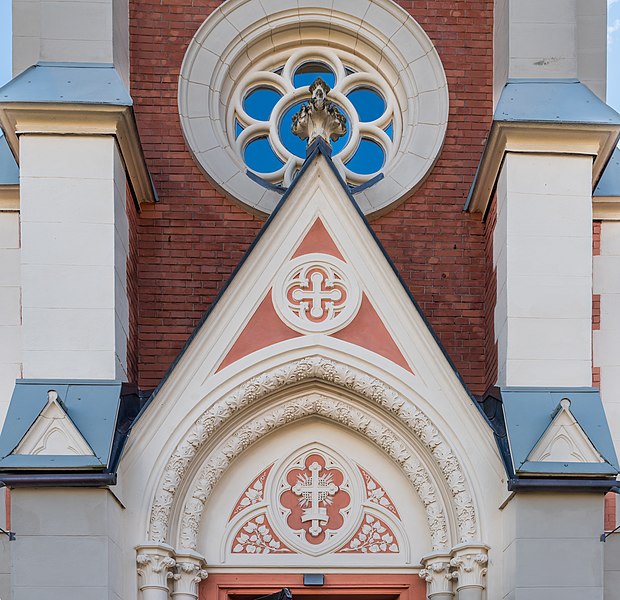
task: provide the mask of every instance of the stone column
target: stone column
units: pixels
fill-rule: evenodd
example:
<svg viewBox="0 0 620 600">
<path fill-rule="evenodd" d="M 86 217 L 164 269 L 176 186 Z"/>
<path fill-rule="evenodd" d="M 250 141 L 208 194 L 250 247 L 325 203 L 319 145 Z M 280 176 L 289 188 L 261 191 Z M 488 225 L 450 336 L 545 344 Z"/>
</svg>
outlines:
<svg viewBox="0 0 620 600">
<path fill-rule="evenodd" d="M 450 571 L 450 554 L 445 554 L 435 553 L 422 558 L 421 562 L 424 568 L 420 571 L 419 576 L 427 582 L 427 600 L 452 600 L 453 596 L 452 585 L 453 574 Z"/>
<path fill-rule="evenodd" d="M 208 573 L 204 569 L 205 563 L 203 557 L 197 554 L 193 553 L 184 555 L 178 554 L 176 557 L 176 568 L 177 572 L 173 576 L 174 585 L 172 594 L 173 600 L 196 600 L 198 596 L 200 582 L 208 577 Z"/>
<path fill-rule="evenodd" d="M 173 577 L 172 569 L 177 564 L 173 556 L 173 548 L 165 544 L 146 544 L 136 547 L 137 555 L 138 574 L 140 577 L 139 588 L 142 592 L 143 600 L 169 600 L 169 591 L 168 580 Z"/>
<path fill-rule="evenodd" d="M 482 600 L 485 587 L 484 579 L 486 575 L 488 558 L 487 553 L 488 547 L 484 545 L 464 545 L 453 548 L 453 557 L 450 562 L 451 567 L 455 569 L 454 575 L 458 582 L 456 587 L 457 593 L 457 600 Z"/>
</svg>

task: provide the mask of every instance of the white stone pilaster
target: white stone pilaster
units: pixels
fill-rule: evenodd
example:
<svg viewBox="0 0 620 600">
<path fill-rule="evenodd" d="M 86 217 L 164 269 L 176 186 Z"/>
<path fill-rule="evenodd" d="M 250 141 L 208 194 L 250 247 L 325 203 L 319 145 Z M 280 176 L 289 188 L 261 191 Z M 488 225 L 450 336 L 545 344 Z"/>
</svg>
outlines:
<svg viewBox="0 0 620 600">
<path fill-rule="evenodd" d="M 498 347 L 498 384 L 502 386 L 529 386 L 586 387 L 591 385 L 592 293 L 592 214 L 591 192 L 592 162 L 591 156 L 517 153 L 507 152 L 497 184 L 497 220 L 493 242 L 494 263 L 497 275 L 497 298 L 495 310 L 495 331 Z"/>
<path fill-rule="evenodd" d="M 427 582 L 427 598 L 430 600 L 451 600 L 453 597 L 453 584 L 452 586 L 453 575 L 451 571 L 450 554 L 432 554 L 423 558 L 421 562 L 424 568 L 419 572 L 419 576 Z"/>
<path fill-rule="evenodd" d="M 485 579 L 487 571 L 488 555 L 487 556 L 488 547 L 484 545 L 462 545 L 453 549 L 453 557 L 449 563 L 454 570 L 454 576 L 457 580 L 456 588 L 457 594 L 457 600 L 482 600 L 485 587 Z"/>
<path fill-rule="evenodd" d="M 136 547 L 137 555 L 136 559 L 139 578 L 139 588 L 143 595 L 143 600 L 169 600 L 169 580 L 174 577 L 173 568 L 177 565 L 176 561 L 173 557 L 173 548 L 165 544 L 145 544 L 140 546 Z"/>
<path fill-rule="evenodd" d="M 126 379 L 126 358 L 128 319 L 125 264 L 128 252 L 127 220 L 125 213 L 125 175 L 115 138 L 111 135 L 87 136 L 21 134 L 19 139 L 20 157 L 21 228 L 22 342 L 23 376 L 31 378 L 104 379 Z"/>
<path fill-rule="evenodd" d="M 200 582 L 208 577 L 208 573 L 204 568 L 205 564 L 204 559 L 200 556 L 196 554 L 191 554 L 182 555 L 180 554 L 176 556 L 176 572 L 173 576 L 173 591 L 172 596 L 173 600 L 196 600 L 198 596 Z"/>
</svg>

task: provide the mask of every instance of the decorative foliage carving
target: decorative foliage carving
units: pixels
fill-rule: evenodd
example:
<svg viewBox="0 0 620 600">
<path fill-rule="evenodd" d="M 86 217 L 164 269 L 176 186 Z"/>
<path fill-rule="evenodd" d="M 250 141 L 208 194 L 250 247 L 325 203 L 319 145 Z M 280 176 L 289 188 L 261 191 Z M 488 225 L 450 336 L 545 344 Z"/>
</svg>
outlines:
<svg viewBox="0 0 620 600">
<path fill-rule="evenodd" d="M 302 397 L 276 407 L 269 413 L 253 420 L 240 428 L 230 437 L 221 451 L 210 457 L 202 467 L 182 515 L 180 541 L 184 548 L 195 549 L 199 525 L 204 505 L 221 476 L 235 457 L 269 432 L 310 415 L 320 415 L 359 432 L 377 445 L 400 466 L 411 481 L 425 507 L 434 548 L 443 548 L 448 544 L 447 523 L 443 508 L 428 471 L 411 453 L 399 436 L 368 414 L 352 407 L 340 400 L 336 400 L 322 396 L 313 395 L 308 397 Z"/>
<path fill-rule="evenodd" d="M 239 499 L 234 508 L 229 518 L 229 521 L 235 516 L 244 510 L 263 501 L 264 497 L 264 488 L 267 477 L 273 466 L 273 464 L 268 467 L 251 482 Z"/>
<path fill-rule="evenodd" d="M 471 546 L 462 548 L 458 550 L 450 562 L 451 567 L 455 568 L 454 577 L 458 579 L 457 590 L 467 587 L 477 587 L 484 588 L 484 578 L 487 572 L 487 566 L 488 559 L 486 547 Z"/>
<path fill-rule="evenodd" d="M 464 475 L 457 458 L 427 416 L 382 382 L 352 368 L 318 356 L 314 356 L 290 363 L 273 371 L 266 372 L 253 378 L 230 395 L 215 403 L 200 416 L 169 459 L 153 503 L 150 520 L 150 538 L 155 541 L 163 541 L 167 538 L 169 520 L 176 491 L 199 448 L 229 419 L 265 397 L 289 386 L 313 379 L 321 380 L 355 393 L 381 407 L 413 432 L 427 449 L 438 465 L 452 494 L 460 542 L 467 542 L 477 537 L 476 514 Z M 426 469 L 409 451 L 400 437 L 361 411 L 329 399 L 304 398 L 279 406 L 271 413 L 240 428 L 217 453 L 209 457 L 198 476 L 197 484 L 185 505 L 182 520 L 181 544 L 193 549 L 204 504 L 215 485 L 232 460 L 253 443 L 275 428 L 312 414 L 320 414 L 363 434 L 379 446 L 401 467 L 416 489 L 426 509 L 434 549 L 444 548 L 448 542 L 446 518 Z"/>
<path fill-rule="evenodd" d="M 362 468 L 359 467 L 365 485 L 367 500 L 372 503 L 379 505 L 388 510 L 398 518 L 400 519 L 400 516 L 394 504 L 389 496 L 375 478 Z"/>
<path fill-rule="evenodd" d="M 294 551 L 287 547 L 278 537 L 274 532 L 266 516 L 262 514 L 248 520 L 239 530 L 236 535 L 234 545 L 232 550 L 233 554 L 258 554 L 281 553 L 294 553 Z"/>
<path fill-rule="evenodd" d="M 137 572 L 141 579 L 140 586 L 141 590 L 153 588 L 163 589 L 167 589 L 169 579 L 173 577 L 172 569 L 176 566 L 176 562 L 172 555 L 171 548 L 165 546 L 147 545 L 138 548 L 138 553 L 136 559 L 137 567 Z"/>
<path fill-rule="evenodd" d="M 427 597 L 431 598 L 436 594 L 452 594 L 452 580 L 457 578 L 456 573 L 450 571 L 450 554 L 444 555 L 436 554 L 423 558 L 421 562 L 424 568 L 419 572 L 419 576 L 427 582 Z"/>
<path fill-rule="evenodd" d="M 392 530 L 385 522 L 371 514 L 366 513 L 360 527 L 353 537 L 344 547 L 339 550 L 340 553 L 399 553 L 399 548 L 398 543 Z"/>
</svg>

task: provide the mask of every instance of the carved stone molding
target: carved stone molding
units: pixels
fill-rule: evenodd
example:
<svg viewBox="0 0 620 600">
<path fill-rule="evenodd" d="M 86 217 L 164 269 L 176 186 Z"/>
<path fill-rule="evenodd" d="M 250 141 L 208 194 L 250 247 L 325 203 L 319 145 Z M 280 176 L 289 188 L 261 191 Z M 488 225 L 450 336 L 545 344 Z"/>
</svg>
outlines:
<svg viewBox="0 0 620 600">
<path fill-rule="evenodd" d="M 488 554 L 488 546 L 484 545 L 461 545 L 453 549 L 453 557 L 450 562 L 451 567 L 455 568 L 455 574 L 458 581 L 456 588 L 457 592 L 466 588 L 479 588 L 481 591 L 485 586 L 484 579 L 487 573 Z"/>
<path fill-rule="evenodd" d="M 318 415 L 343 425 L 361 434 L 383 450 L 402 470 L 413 485 L 425 508 L 434 549 L 444 548 L 450 543 L 445 510 L 433 479 L 426 468 L 418 459 L 412 451 L 393 430 L 359 407 L 353 407 L 344 400 L 331 398 L 317 394 L 311 394 L 304 397 L 299 397 L 278 406 L 245 424 L 238 427 L 223 446 L 205 461 L 188 495 L 181 518 L 180 544 L 183 548 L 196 549 L 198 532 L 204 507 L 216 484 L 232 462 L 239 454 L 263 437 L 277 429 L 309 416 Z"/>
<path fill-rule="evenodd" d="M 477 521 L 472 498 L 467 481 L 457 458 L 430 419 L 412 403 L 381 381 L 353 368 L 319 356 L 314 356 L 292 362 L 281 367 L 254 377 L 203 412 L 176 448 L 166 465 L 152 504 L 148 537 L 155 542 L 162 543 L 168 538 L 168 527 L 176 492 L 197 454 L 207 440 L 211 440 L 227 421 L 271 394 L 307 381 L 320 380 L 347 391 L 356 393 L 402 423 L 426 448 L 448 484 L 458 527 L 458 542 L 470 542 L 477 538 Z M 238 434 L 228 441 L 225 451 L 210 459 L 202 470 L 199 487 L 186 504 L 182 530 L 189 533 L 197 530 L 205 498 L 203 491 L 212 489 L 232 459 L 260 437 L 248 442 L 247 433 L 241 438 Z M 329 410 L 338 422 L 345 420 L 353 430 L 367 428 L 370 437 L 375 439 L 402 468 L 415 485 L 427 495 L 427 472 L 418 460 L 412 457 L 401 458 L 401 454 L 406 452 L 401 440 L 391 431 L 374 431 L 363 414 L 339 417 L 340 402 Z M 432 521 L 445 523 L 434 528 L 433 543 L 435 549 L 443 549 L 448 542 L 445 517 L 438 502 L 429 500 L 425 504 Z M 306 411 L 316 411 L 318 407 L 308 405 L 303 410 L 295 403 L 287 407 L 281 419 Z M 191 536 L 182 542 L 192 549 Z"/>
<path fill-rule="evenodd" d="M 436 553 L 425 557 L 420 560 L 424 568 L 419 572 L 419 576 L 427 582 L 427 598 L 430 600 L 449 600 L 453 597 L 452 585 L 452 581 L 455 577 L 453 572 L 451 572 L 451 558 L 450 554 L 442 554 Z"/>
<path fill-rule="evenodd" d="M 176 572 L 173 576 L 173 589 L 172 596 L 174 600 L 196 600 L 198 597 L 198 587 L 201 581 L 207 578 L 208 574 L 204 568 L 205 564 L 203 558 L 195 553 L 190 554 L 180 554 L 176 555 Z"/>
<path fill-rule="evenodd" d="M 137 571 L 140 578 L 139 584 L 139 588 L 143 593 L 145 600 L 167 600 L 169 591 L 168 582 L 173 576 L 172 570 L 176 565 L 173 548 L 165 544 L 152 544 L 148 543 L 136 547 L 137 555 L 136 559 L 137 565 Z"/>
</svg>

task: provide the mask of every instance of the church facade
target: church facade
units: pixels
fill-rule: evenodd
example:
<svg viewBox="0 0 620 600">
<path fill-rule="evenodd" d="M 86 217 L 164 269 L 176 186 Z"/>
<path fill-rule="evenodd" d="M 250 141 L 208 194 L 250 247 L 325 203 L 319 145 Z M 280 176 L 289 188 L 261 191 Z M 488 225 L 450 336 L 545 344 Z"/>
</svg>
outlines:
<svg viewBox="0 0 620 600">
<path fill-rule="evenodd" d="M 129 600 L 251 600 L 264 597 L 384 600 L 615 600 L 620 595 L 620 485 L 620 150 L 620 115 L 605 103 L 606 0 L 409 2 L 404 0 L 13 0 L 13 80 L 0 89 L 0 299 L 0 597 Z"/>
</svg>

